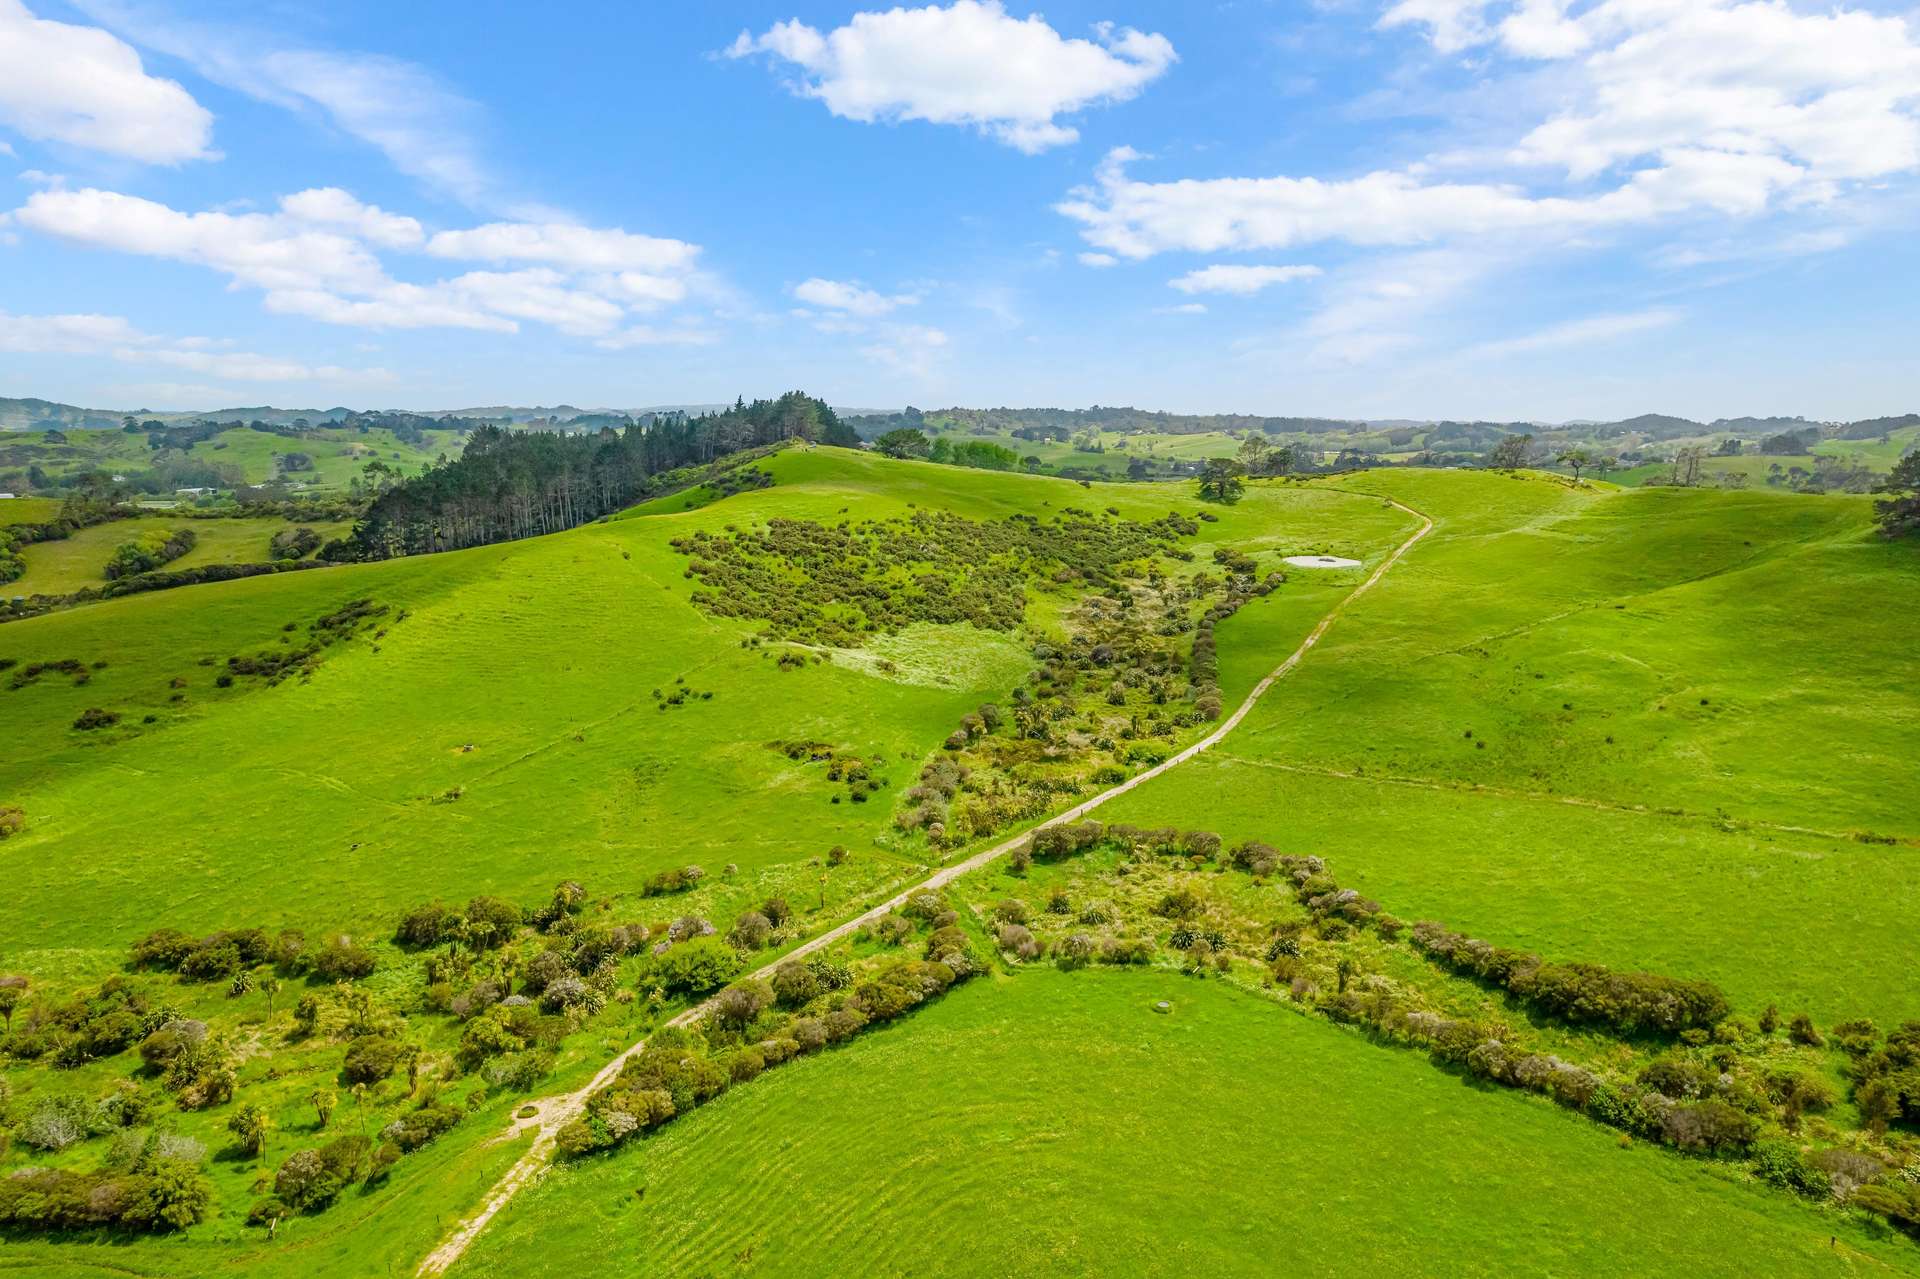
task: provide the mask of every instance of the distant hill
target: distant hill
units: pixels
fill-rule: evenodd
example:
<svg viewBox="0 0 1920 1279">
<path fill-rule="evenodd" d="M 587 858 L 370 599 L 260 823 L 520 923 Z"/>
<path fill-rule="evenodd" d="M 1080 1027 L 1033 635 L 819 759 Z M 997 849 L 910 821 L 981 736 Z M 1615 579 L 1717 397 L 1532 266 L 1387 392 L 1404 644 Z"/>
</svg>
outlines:
<svg viewBox="0 0 1920 1279">
<path fill-rule="evenodd" d="M 113 427 L 120 425 L 122 415 L 103 410 L 94 410 L 33 398 L 0 398 L 0 430 L 30 430 Z"/>
</svg>

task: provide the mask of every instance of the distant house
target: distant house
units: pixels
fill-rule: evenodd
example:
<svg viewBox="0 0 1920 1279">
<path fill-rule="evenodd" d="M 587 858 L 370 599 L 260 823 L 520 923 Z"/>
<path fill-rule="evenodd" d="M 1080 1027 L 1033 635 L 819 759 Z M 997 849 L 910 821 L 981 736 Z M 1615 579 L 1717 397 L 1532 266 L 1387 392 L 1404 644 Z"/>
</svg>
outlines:
<svg viewBox="0 0 1920 1279">
<path fill-rule="evenodd" d="M 209 487 L 185 487 L 176 489 L 176 495 L 181 495 L 193 497 L 201 497 L 215 494 L 219 490 Z"/>
<path fill-rule="evenodd" d="M 0 500 L 10 500 L 16 497 L 15 493 L 9 492 L 0 492 Z"/>
</svg>

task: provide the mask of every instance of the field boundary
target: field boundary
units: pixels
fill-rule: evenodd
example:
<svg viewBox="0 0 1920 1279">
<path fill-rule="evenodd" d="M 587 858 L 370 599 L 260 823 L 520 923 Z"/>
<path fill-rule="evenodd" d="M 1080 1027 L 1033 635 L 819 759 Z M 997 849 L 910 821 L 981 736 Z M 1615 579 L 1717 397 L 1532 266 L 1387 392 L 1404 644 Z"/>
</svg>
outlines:
<svg viewBox="0 0 1920 1279">
<path fill-rule="evenodd" d="M 957 863 L 944 867 L 870 908 L 790 950 L 749 975 L 766 980 L 780 964 L 822 950 L 864 925 L 878 920 L 921 892 L 936 890 L 1012 852 L 1039 831 L 1081 819 L 1095 809 L 1209 750 L 1227 737 L 1275 684 L 1293 671 L 1355 600 L 1372 590 L 1403 557 L 1435 528 L 1432 518 L 1398 500 L 1386 499 L 1391 505 L 1421 521 L 1418 529 L 1398 545 L 1364 580 L 1330 609 L 1287 658 L 1258 682 L 1235 710 L 1208 735 L 1153 767 Z M 422 1260 L 415 1274 L 422 1276 L 441 1275 L 457 1262 L 494 1216 L 549 1166 L 559 1130 L 583 1114 L 590 1097 L 613 1082 L 629 1060 L 644 1049 L 648 1040 L 640 1039 L 622 1051 L 579 1088 L 535 1103 L 536 1115 L 514 1121 L 497 1141 L 512 1141 L 532 1134 L 531 1147 L 502 1175 L 479 1208 Z M 686 1009 L 665 1023 L 668 1028 L 688 1025 L 704 1017 L 713 1002 L 709 1000 Z"/>
</svg>

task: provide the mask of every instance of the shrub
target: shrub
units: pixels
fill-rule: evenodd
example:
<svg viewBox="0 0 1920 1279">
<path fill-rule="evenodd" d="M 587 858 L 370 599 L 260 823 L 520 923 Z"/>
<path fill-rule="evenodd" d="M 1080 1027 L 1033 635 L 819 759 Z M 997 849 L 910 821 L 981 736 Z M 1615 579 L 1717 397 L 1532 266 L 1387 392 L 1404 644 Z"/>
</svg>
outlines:
<svg viewBox="0 0 1920 1279">
<path fill-rule="evenodd" d="M 809 1002 L 821 993 L 821 985 L 805 963 L 795 960 L 786 960 L 776 969 L 770 984 L 776 999 L 784 1007 L 799 1007 Z"/>
<path fill-rule="evenodd" d="M 1718 1152 L 1745 1147 L 1753 1141 L 1757 1133 L 1757 1124 L 1753 1118 L 1723 1102 L 1708 1100 L 1692 1104 L 1681 1104 L 1668 1107 L 1661 1119 L 1661 1134 L 1666 1141 L 1682 1149 L 1709 1152 Z"/>
<path fill-rule="evenodd" d="M 747 911 L 740 915 L 728 936 L 729 943 L 745 951 L 764 947 L 772 935 L 774 927 L 770 917 L 757 911 Z"/>
<path fill-rule="evenodd" d="M 1762 1180 L 1813 1198 L 1825 1198 L 1831 1191 L 1831 1181 L 1827 1173 L 1813 1164 L 1797 1146 L 1789 1142 L 1776 1139 L 1756 1143 L 1751 1152 L 1755 1172 Z"/>
<path fill-rule="evenodd" d="M 433 1104 L 427 1104 L 408 1112 L 382 1129 L 381 1134 L 383 1141 L 391 1143 L 402 1153 L 409 1153 L 431 1142 L 455 1126 L 463 1116 L 463 1112 L 455 1107 Z"/>
<path fill-rule="evenodd" d="M 448 939 L 452 934 L 456 919 L 452 912 L 439 902 L 432 902 L 414 908 L 402 916 L 396 927 L 395 943 L 409 947 L 425 947 L 435 945 Z"/>
<path fill-rule="evenodd" d="M 105 1169 L 91 1173 L 45 1168 L 26 1168 L 0 1179 L 0 1225 L 41 1230 L 77 1230 L 104 1226 L 153 1233 L 182 1229 L 203 1219 L 211 1201 L 211 1189 L 197 1164 L 176 1158 L 156 1157 L 136 1171 L 118 1172 Z"/>
<path fill-rule="evenodd" d="M 1041 952 L 1041 946 L 1024 925 L 1008 923 L 1001 926 L 998 931 L 997 942 L 1002 951 L 1022 960 L 1030 960 L 1038 957 Z"/>
<path fill-rule="evenodd" d="M 373 1084 L 390 1077 L 413 1050 L 401 1041 L 381 1036 L 366 1035 L 351 1040 L 345 1053 L 342 1074 L 347 1083 Z"/>
<path fill-rule="evenodd" d="M 743 965 L 738 952 L 718 938 L 702 937 L 684 942 L 653 958 L 648 973 L 670 993 L 703 995 L 724 985 L 738 973 Z"/>
<path fill-rule="evenodd" d="M 752 1023 L 773 1001 L 773 989 L 765 982 L 750 980 L 727 987 L 714 998 L 713 1015 L 720 1024 L 738 1030 Z"/>
<path fill-rule="evenodd" d="M 309 1210 L 326 1205 L 345 1188 L 359 1181 L 366 1174 L 372 1143 L 364 1136 L 352 1134 L 337 1139 L 322 1148 L 301 1150 L 289 1156 L 275 1174 L 274 1195 L 296 1211 Z"/>
<path fill-rule="evenodd" d="M 465 911 L 466 928 L 464 940 L 476 949 L 490 949 L 505 945 L 517 932 L 523 922 L 523 912 L 512 904 L 491 896 L 479 896 L 470 900 Z"/>
<path fill-rule="evenodd" d="M 311 967 L 314 974 L 328 981 L 339 981 L 363 978 L 375 972 L 376 962 L 371 951 L 342 934 L 328 939 L 311 957 Z"/>
</svg>

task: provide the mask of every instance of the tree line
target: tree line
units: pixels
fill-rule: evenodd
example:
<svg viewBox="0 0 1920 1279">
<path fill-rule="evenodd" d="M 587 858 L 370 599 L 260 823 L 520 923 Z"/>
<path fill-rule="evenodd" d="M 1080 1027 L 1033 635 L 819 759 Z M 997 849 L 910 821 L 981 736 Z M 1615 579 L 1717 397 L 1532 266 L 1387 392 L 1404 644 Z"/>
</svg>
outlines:
<svg viewBox="0 0 1920 1279">
<path fill-rule="evenodd" d="M 687 467 L 711 463 L 731 454 L 797 439 L 844 447 L 858 447 L 858 438 L 825 403 L 795 390 L 772 400 L 740 401 L 726 411 L 690 417 L 682 413 L 660 415 L 650 422 L 589 433 L 517 432 L 490 425 L 474 429 L 461 456 L 394 484 L 376 496 L 351 536 L 322 548 L 322 557 L 334 560 L 375 559 L 464 548 L 564 530 L 622 509 L 660 488 L 659 477 Z"/>
</svg>

